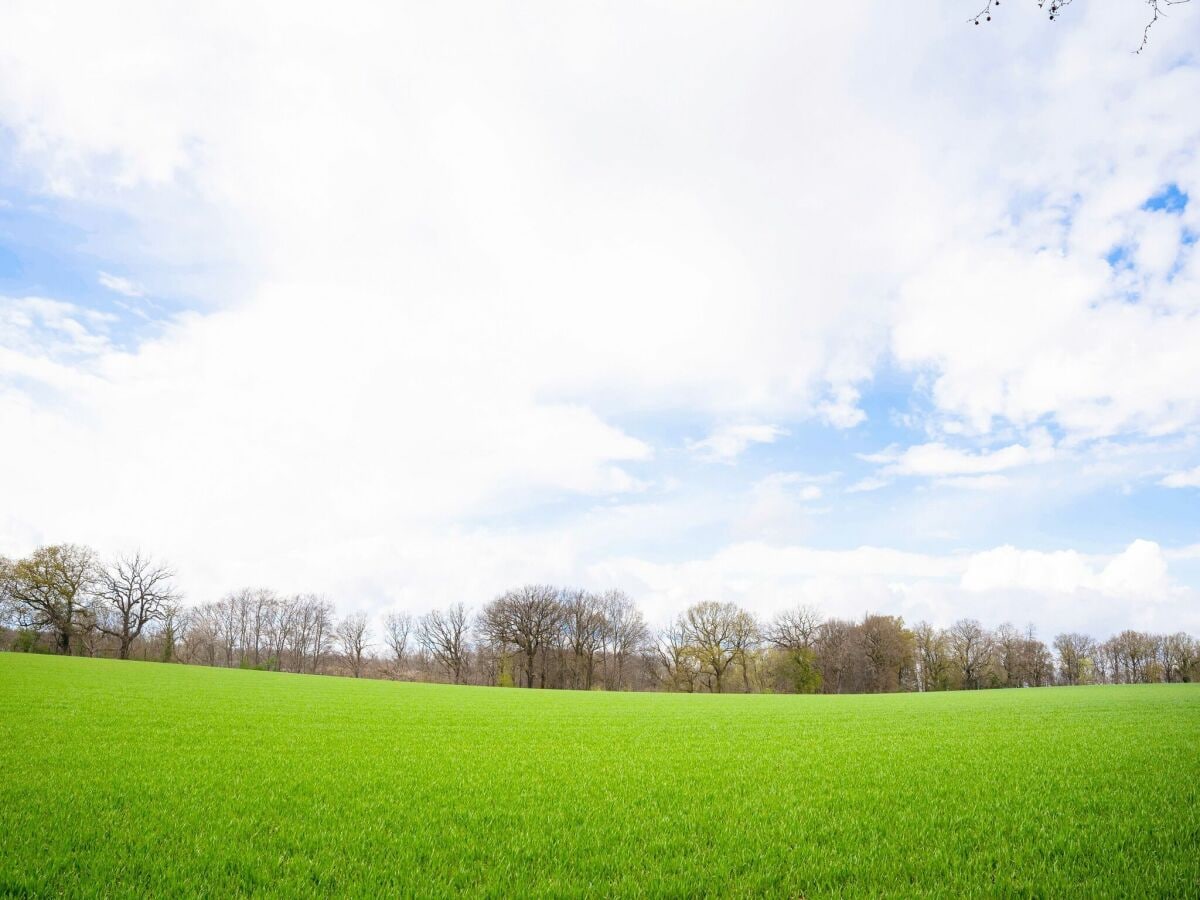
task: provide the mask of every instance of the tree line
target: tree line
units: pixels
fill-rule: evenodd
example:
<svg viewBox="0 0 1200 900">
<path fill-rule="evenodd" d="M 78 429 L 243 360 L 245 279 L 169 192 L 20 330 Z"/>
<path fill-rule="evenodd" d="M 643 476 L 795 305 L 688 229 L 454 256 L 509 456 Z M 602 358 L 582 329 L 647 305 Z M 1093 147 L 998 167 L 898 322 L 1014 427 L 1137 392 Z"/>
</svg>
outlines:
<svg viewBox="0 0 1200 900">
<path fill-rule="evenodd" d="M 339 616 L 331 600 L 312 594 L 283 595 L 267 589 L 242 589 L 205 604 L 185 605 L 171 568 L 140 552 L 106 561 L 84 546 L 62 544 L 41 547 L 21 560 L 0 559 L 0 646 L 7 650 L 114 657 L 304 673 L 537 688 L 713 692 L 868 693 L 1200 680 L 1200 641 L 1186 633 L 1154 634 L 1126 629 L 1102 642 L 1082 633 L 1059 633 L 1048 646 L 1033 631 L 1003 624 L 991 630 L 968 618 L 941 629 L 923 621 L 911 626 L 895 615 L 867 614 L 857 619 L 825 618 L 812 606 L 798 606 L 764 621 L 732 602 L 695 602 L 661 628 L 652 628 L 631 598 L 618 590 L 595 592 L 532 583 L 506 592 L 472 610 L 461 602 L 420 615 L 392 611 L 374 623 L 364 612 Z"/>
</svg>

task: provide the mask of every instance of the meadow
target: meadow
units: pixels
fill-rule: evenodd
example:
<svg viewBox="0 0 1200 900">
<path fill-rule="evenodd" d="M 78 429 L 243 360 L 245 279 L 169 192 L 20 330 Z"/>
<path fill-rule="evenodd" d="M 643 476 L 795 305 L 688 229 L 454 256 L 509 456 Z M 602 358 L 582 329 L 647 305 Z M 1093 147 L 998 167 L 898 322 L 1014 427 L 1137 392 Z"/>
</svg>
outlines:
<svg viewBox="0 0 1200 900">
<path fill-rule="evenodd" d="M 1185 684 L 856 696 L 710 695 L 559 692 L 414 684 L 107 660 L 0 654 L 0 895 L 469 895 L 1104 896 L 1197 896 L 1200 892 L 1200 686 Z"/>
</svg>

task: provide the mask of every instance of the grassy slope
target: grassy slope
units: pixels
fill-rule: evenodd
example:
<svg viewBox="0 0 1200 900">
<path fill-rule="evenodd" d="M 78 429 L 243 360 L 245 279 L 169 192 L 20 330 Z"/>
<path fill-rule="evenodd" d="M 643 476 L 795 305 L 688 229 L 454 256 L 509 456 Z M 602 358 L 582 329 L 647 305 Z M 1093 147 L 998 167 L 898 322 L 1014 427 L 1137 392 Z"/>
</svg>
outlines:
<svg viewBox="0 0 1200 900">
<path fill-rule="evenodd" d="M 473 893 L 874 894 L 1198 895 L 1200 881 L 1200 685 L 846 697 L 652 695 L 542 692 L 387 683 L 138 663 L 0 654 L 0 893 L 443 893 L 457 889 Z"/>
</svg>

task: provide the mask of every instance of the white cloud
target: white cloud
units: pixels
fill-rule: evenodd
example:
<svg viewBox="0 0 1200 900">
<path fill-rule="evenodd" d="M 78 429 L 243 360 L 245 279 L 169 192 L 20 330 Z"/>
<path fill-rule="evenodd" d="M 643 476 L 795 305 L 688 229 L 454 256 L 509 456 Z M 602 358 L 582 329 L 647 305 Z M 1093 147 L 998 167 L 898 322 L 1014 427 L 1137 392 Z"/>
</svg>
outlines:
<svg viewBox="0 0 1200 900">
<path fill-rule="evenodd" d="M 875 491 L 887 486 L 892 483 L 889 479 L 873 476 L 869 476 L 855 482 L 845 489 L 847 493 L 859 493 Z"/>
<path fill-rule="evenodd" d="M 1044 432 L 1035 432 L 1030 446 L 1014 444 L 996 450 L 973 453 L 948 446 L 942 441 L 912 446 L 902 450 L 893 448 L 874 454 L 864 454 L 859 458 L 882 465 L 881 474 L 901 476 L 973 476 L 989 474 L 1049 461 L 1055 457 L 1055 449 L 1051 440 Z"/>
<path fill-rule="evenodd" d="M 97 377 L 86 367 L 112 348 L 106 331 L 112 316 L 59 301 L 36 297 L 10 298 L 0 296 L 0 413 L 8 403 L 26 409 L 18 413 L 23 420 L 36 400 L 51 407 L 56 402 L 69 402 L 82 391 L 95 384 Z M 7 434 L 21 434 L 16 421 L 0 417 L 0 423 Z M 55 414 L 40 408 L 34 418 L 37 423 L 49 422 Z M 39 427 L 31 432 L 23 432 L 32 438 L 41 434 Z M 28 439 L 18 443 L 28 446 Z"/>
<path fill-rule="evenodd" d="M 195 600 L 246 581 L 325 590 L 349 606 L 404 597 L 427 603 L 490 592 L 507 579 L 566 577 L 607 565 L 592 519 L 607 516 L 603 541 L 615 541 L 631 494 L 648 495 L 656 449 L 631 421 L 741 422 L 694 443 L 695 451 L 727 461 L 808 421 L 847 430 L 866 421 L 865 393 L 888 361 L 929 387 L 931 442 L 876 458 L 883 471 L 846 489 L 865 493 L 905 474 L 979 487 L 1071 452 L 1095 460 L 1080 443 L 1096 436 L 1194 434 L 1199 418 L 1197 253 L 1183 239 L 1200 203 L 1169 219 L 1139 210 L 1146 196 L 1168 180 L 1200 198 L 1195 119 L 1184 114 L 1200 83 L 1185 59 L 1198 33 L 1180 17 L 1156 36 L 1154 57 L 1125 54 L 1132 23 L 1092 5 L 1062 30 L 1014 17 L 983 35 L 931 1 L 886 18 L 859 6 L 763 12 L 543 5 L 525 19 L 480 6 L 466 28 L 455 11 L 371 3 L 279 13 L 223 3 L 180 11 L 147 6 L 124 16 L 91 3 L 47 16 L 40 3 L 8 6 L 0 23 L 0 122 L 15 146 L 9 170 L 27 189 L 132 221 L 126 243 L 95 233 L 107 270 L 142 272 L 138 252 L 190 269 L 201 249 L 219 244 L 235 274 L 214 274 L 196 308 L 142 343 L 113 340 L 109 324 L 68 303 L 0 300 L 0 430 L 25 437 L 0 443 L 0 551 L 23 552 L 36 540 L 83 539 L 106 549 L 144 543 L 176 561 Z M 629 564 L 659 598 L 722 590 L 768 599 L 830 590 L 848 612 L 890 598 L 910 609 L 949 610 L 957 561 L 877 549 L 827 558 L 747 545 L 702 564 Z M 813 484 L 740 484 L 717 515 L 690 484 L 646 501 L 645 542 L 695 521 L 775 529 L 812 514 Z M 553 530 L 526 524 L 542 507 L 580 506 Z M 1116 244 L 1129 245 L 1133 272 L 1115 273 L 1103 258 Z M 1057 449 L 1037 436 L 1051 419 L 1065 434 Z M 118 294 L 141 288 L 102 273 Z"/>
<path fill-rule="evenodd" d="M 1154 541 L 1136 540 L 1122 552 L 1100 566 L 1075 551 L 1041 552 L 1019 550 L 1009 545 L 973 556 L 962 578 L 962 587 L 974 591 L 982 591 L 1014 588 L 1041 592 L 1070 593 L 1082 590 L 1093 590 L 1108 596 L 1135 597 L 1150 602 L 1166 599 L 1170 589 L 1167 576 L 1167 562 L 1161 549 Z"/>
<path fill-rule="evenodd" d="M 745 539 L 798 540 L 806 536 L 812 525 L 813 517 L 821 515 L 825 510 L 814 505 L 823 497 L 822 483 L 830 480 L 828 476 L 814 476 L 797 472 L 778 472 L 757 480 L 752 484 L 744 501 L 736 500 L 728 513 L 719 512 L 718 517 L 729 515 L 733 522 L 733 533 Z"/>
<path fill-rule="evenodd" d="M 1174 472 L 1169 474 L 1162 479 L 1160 483 L 1164 486 L 1172 488 L 1177 488 L 1200 487 L 1200 465 L 1195 468 Z"/>
<path fill-rule="evenodd" d="M 1002 490 L 1010 485 L 1010 481 L 1006 476 L 993 474 L 986 475 L 959 476 L 936 479 L 936 483 L 946 486 L 971 490 L 993 491 Z"/>
<path fill-rule="evenodd" d="M 98 282 L 107 289 L 127 297 L 135 298 L 144 296 L 144 290 L 134 282 L 126 278 L 101 271 L 98 275 Z"/>
<path fill-rule="evenodd" d="M 855 388 L 849 385 L 842 385 L 836 389 L 830 399 L 818 405 L 817 409 L 822 418 L 834 427 L 841 429 L 851 428 L 867 420 L 867 414 L 858 407 L 860 392 Z"/>
<path fill-rule="evenodd" d="M 1038 625 L 1046 636 L 1060 629 L 1089 629 L 1102 635 L 1107 629 L 1129 627 L 1194 627 L 1200 623 L 1196 592 L 1171 582 L 1162 550 L 1153 542 L 1139 540 L 1112 557 L 1088 557 L 1074 551 L 1040 552 L 1006 546 L 974 554 L 929 555 L 869 547 L 838 551 L 750 542 L 727 546 L 711 556 L 677 564 L 660 564 L 625 558 L 612 559 L 591 568 L 590 576 L 600 582 L 614 581 L 644 597 L 656 618 L 663 620 L 688 603 L 711 598 L 736 600 L 765 616 L 799 602 L 816 604 L 827 615 L 854 617 L 868 611 L 886 610 L 903 615 L 911 623 L 924 619 L 943 626 L 963 617 L 974 617 L 994 626 L 1005 620 Z"/>
<path fill-rule="evenodd" d="M 742 424 L 738 425 L 725 425 L 716 429 L 706 437 L 700 440 L 687 442 L 688 449 L 707 460 L 718 462 L 733 463 L 751 444 L 762 443 L 773 443 L 780 437 L 787 434 L 786 430 L 778 426 L 770 424 Z"/>
</svg>

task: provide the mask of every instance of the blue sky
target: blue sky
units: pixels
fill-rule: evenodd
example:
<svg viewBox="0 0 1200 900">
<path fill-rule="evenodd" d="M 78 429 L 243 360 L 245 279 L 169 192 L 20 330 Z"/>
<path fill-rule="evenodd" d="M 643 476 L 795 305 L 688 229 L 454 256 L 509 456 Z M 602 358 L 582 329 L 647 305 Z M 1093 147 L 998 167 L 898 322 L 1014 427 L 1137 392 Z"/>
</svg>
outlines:
<svg viewBox="0 0 1200 900">
<path fill-rule="evenodd" d="M 20 4 L 0 19 L 0 431 L 21 436 L 0 448 L 0 554 L 22 554 L 41 541 L 77 540 L 109 553 L 138 546 L 171 560 L 195 601 L 249 584 L 326 593 L 347 611 L 481 601 L 527 579 L 626 589 L 658 620 L 694 599 L 735 599 L 763 615 L 801 601 L 842 616 L 873 609 L 944 624 L 963 615 L 1056 628 L 1200 627 L 1200 191 L 1200 127 L 1186 110 L 1200 85 L 1200 18 L 1184 8 L 1135 56 L 1141 9 L 1074 8 L 1051 28 L 1032 10 L 1013 9 L 977 30 L 932 1 L 887 19 L 856 10 L 547 7 L 520 19 L 481 7 L 473 28 L 440 11 L 370 4 L 270 20 L 220 4 L 183 20 L 162 10 L 115 18 L 84 6 L 60 12 L 70 29 Z"/>
</svg>

